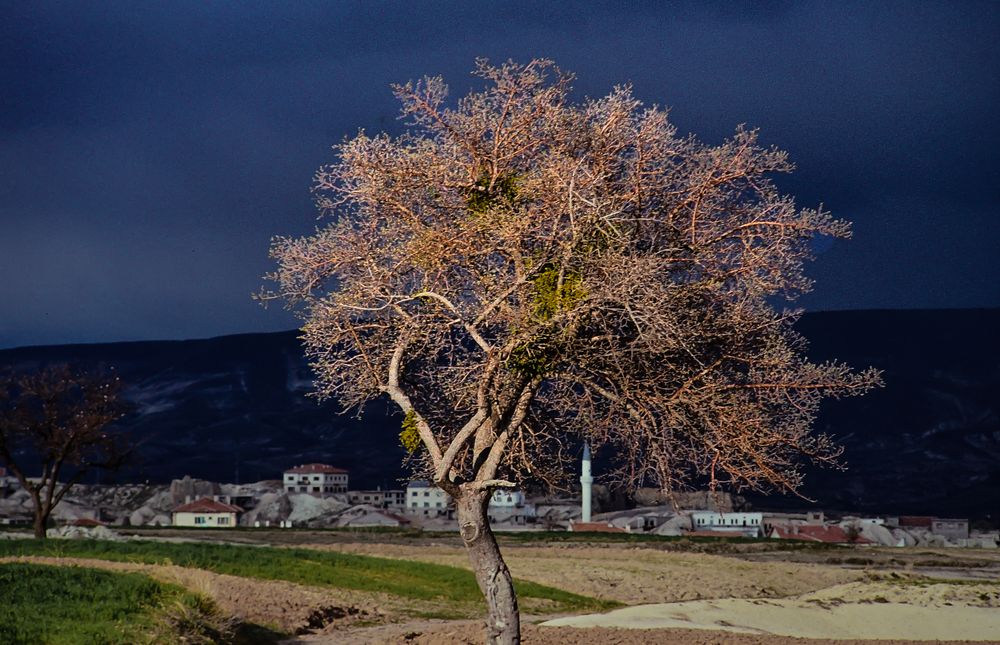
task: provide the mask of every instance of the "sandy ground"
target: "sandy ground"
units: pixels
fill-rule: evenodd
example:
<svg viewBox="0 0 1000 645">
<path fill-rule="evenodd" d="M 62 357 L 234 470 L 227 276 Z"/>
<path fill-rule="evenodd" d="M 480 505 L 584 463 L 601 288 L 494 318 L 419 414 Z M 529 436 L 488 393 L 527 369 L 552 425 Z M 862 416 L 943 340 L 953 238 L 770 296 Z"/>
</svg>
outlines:
<svg viewBox="0 0 1000 645">
<path fill-rule="evenodd" d="M 865 643 L 882 645 L 935 642 L 964 643 L 1000 643 L 1000 587 L 995 584 L 920 584 L 892 582 L 860 582 L 840 585 L 788 599 L 719 599 L 635 606 L 600 614 L 562 618 L 522 627 L 526 645 L 582 644 L 625 645 L 648 643 L 707 645 L 803 645 Z M 482 643 L 483 627 L 478 621 L 424 621 L 362 629 L 344 629 L 322 635 L 303 636 L 300 642 L 322 645 L 348 645 L 406 643 L 429 645 L 453 645 Z"/>
<path fill-rule="evenodd" d="M 504 547 L 504 558 L 515 577 L 606 600 L 612 600 L 631 605 L 714 598 L 775 598 L 792 596 L 860 579 L 865 576 L 865 572 L 812 564 L 747 562 L 735 558 L 693 553 L 669 552 L 651 549 L 616 546 L 551 545 L 551 546 Z M 467 556 L 462 550 L 446 546 L 419 546 L 371 543 L 309 545 L 305 547 L 396 558 L 410 559 L 470 568 Z"/>
<path fill-rule="evenodd" d="M 994 585 L 953 585 L 905 586 L 882 583 L 852 583 L 789 599 L 727 599 L 634 606 L 606 613 L 556 619 L 542 624 L 551 627 L 620 627 L 638 629 L 663 628 L 696 628 L 746 633 L 833 639 L 882 639 L 901 638 L 926 641 L 959 640 L 997 641 L 1000 637 L 1000 588 Z"/>
<path fill-rule="evenodd" d="M 646 629 L 549 627 L 522 624 L 522 640 L 525 645 L 911 645 L 915 643 L 926 645 L 927 641 L 894 638 L 874 640 L 856 639 L 815 639 L 766 634 L 748 634 L 718 631 L 683 629 Z M 433 623 L 412 623 L 357 630 L 346 630 L 335 634 L 305 636 L 293 641 L 287 641 L 288 645 L 307 643 L 314 645 L 480 645 L 484 638 L 483 626 L 479 623 L 464 621 L 445 624 Z M 948 645 L 984 645 L 984 641 L 971 641 L 948 641 Z M 985 641 L 987 643 L 996 643 L 1000 641 Z"/>
</svg>

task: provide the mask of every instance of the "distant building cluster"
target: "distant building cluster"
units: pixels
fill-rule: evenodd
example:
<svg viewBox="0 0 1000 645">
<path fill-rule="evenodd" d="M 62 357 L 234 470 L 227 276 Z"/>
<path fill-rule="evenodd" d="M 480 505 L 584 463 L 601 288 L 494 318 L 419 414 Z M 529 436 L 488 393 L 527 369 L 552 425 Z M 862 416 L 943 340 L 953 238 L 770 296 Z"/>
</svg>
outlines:
<svg viewBox="0 0 1000 645">
<path fill-rule="evenodd" d="M 606 491 L 595 497 L 589 450 L 584 450 L 580 497 L 571 499 L 529 498 L 523 490 L 498 488 L 490 496 L 487 513 L 490 522 L 499 530 L 567 530 L 577 532 L 637 533 L 694 538 L 758 539 L 791 540 L 846 545 L 1000 547 L 1000 532 L 993 530 L 972 530 L 967 519 L 930 516 L 847 516 L 831 520 L 820 511 L 789 513 L 740 510 L 740 500 L 723 494 L 695 492 L 674 498 L 695 508 L 676 510 L 661 495 L 636 495 L 636 501 L 647 505 L 594 514 L 594 508 L 607 502 Z M 455 503 L 447 492 L 426 480 L 413 480 L 400 489 L 350 489 L 350 473 L 347 469 L 323 463 L 307 463 L 284 469 L 281 479 L 240 486 L 184 478 L 176 481 L 135 510 L 105 513 L 99 504 L 73 506 L 72 515 L 60 519 L 69 526 L 85 526 L 81 522 L 122 524 L 136 526 L 173 526 L 190 528 L 229 529 L 239 526 L 260 527 L 290 527 L 294 526 L 356 528 L 431 527 L 443 529 L 454 526 Z M 31 517 L 18 511 L 27 495 L 17 478 L 0 466 L 0 502 L 7 500 L 6 510 L 0 507 L 0 525 L 30 525 Z M 136 484 L 125 498 L 144 488 Z"/>
<path fill-rule="evenodd" d="M 416 518 L 425 521 L 454 519 L 454 504 L 450 496 L 443 490 L 424 480 L 412 480 L 405 489 L 370 489 L 350 490 L 348 470 L 323 463 L 307 463 L 284 470 L 281 482 L 283 492 L 288 496 L 306 495 L 321 501 L 343 502 L 351 507 L 337 514 L 335 526 L 348 527 L 407 526 Z M 173 526 L 203 528 L 224 528 L 238 526 L 240 514 L 256 503 L 252 495 L 214 495 L 192 500 L 188 499 L 174 508 L 171 516 Z M 534 523 L 536 517 L 535 506 L 527 501 L 524 491 L 503 489 L 495 491 L 489 502 L 489 516 L 491 521 L 523 526 Z M 276 520 L 274 526 L 284 527 L 293 525 L 293 519 Z M 271 526 L 271 520 L 254 520 L 254 526 Z"/>
<path fill-rule="evenodd" d="M 595 514 L 592 505 L 607 497 L 595 497 L 589 467 L 589 451 L 585 451 L 579 499 L 529 499 L 523 490 L 500 488 L 492 491 L 487 512 L 490 523 L 501 530 L 543 529 L 588 532 L 642 533 L 662 536 L 771 539 L 852 545 L 923 546 L 965 546 L 996 547 L 1000 539 L 997 532 L 971 531 L 967 519 L 921 516 L 842 517 L 830 521 L 823 512 L 785 513 L 740 510 L 732 497 L 689 494 L 686 502 L 709 507 L 676 511 L 662 499 L 642 499 L 649 505 Z M 112 514 L 109 519 L 130 525 L 167 525 L 190 528 L 227 529 L 239 526 L 286 527 L 294 526 L 363 528 L 419 526 L 445 528 L 454 525 L 455 503 L 446 491 L 425 480 L 413 480 L 400 489 L 351 489 L 348 469 L 322 463 L 306 463 L 284 469 L 280 481 L 241 486 L 219 484 L 187 478 L 173 482 L 163 501 L 126 513 L 124 519 Z M 17 479 L 0 467 L 0 498 L 24 494 Z M 72 521 L 110 522 L 98 507 L 85 517 L 78 508 Z M 2 513 L 0 524 L 23 524 L 31 519 Z"/>
</svg>

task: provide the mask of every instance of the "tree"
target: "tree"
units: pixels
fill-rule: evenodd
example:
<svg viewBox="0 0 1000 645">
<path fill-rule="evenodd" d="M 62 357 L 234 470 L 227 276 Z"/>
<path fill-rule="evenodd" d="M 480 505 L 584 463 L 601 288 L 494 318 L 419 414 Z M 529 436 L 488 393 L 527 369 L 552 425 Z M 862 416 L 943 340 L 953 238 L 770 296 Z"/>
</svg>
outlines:
<svg viewBox="0 0 1000 645">
<path fill-rule="evenodd" d="M 404 414 L 402 437 L 416 467 L 454 497 L 460 530 L 488 608 L 487 642 L 519 643 L 519 620 L 512 582 L 485 515 L 491 491 L 530 480 L 554 484 L 583 440 L 612 450 L 619 460 L 616 478 L 633 485 L 652 483 L 670 491 L 689 482 L 796 491 L 801 481 L 798 456 L 833 464 L 840 451 L 827 436 L 809 434 L 821 398 L 861 393 L 878 383 L 876 372 L 855 373 L 841 363 L 813 364 L 803 358 L 804 341 L 791 329 L 798 313 L 776 310 L 774 302 L 810 289 L 801 269 L 815 235 L 849 237 L 849 225 L 821 210 L 801 209 L 774 187 L 768 175 L 792 170 L 784 152 L 758 144 L 756 132 L 742 128 L 719 146 L 677 136 L 663 109 L 642 107 L 627 87 L 617 87 L 607 96 L 574 104 L 568 100 L 571 78 L 546 60 L 523 65 L 478 63 L 476 73 L 486 85 L 449 108 L 440 77 L 393 87 L 411 128 L 401 137 L 359 135 L 336 147 L 339 159 L 316 175 L 317 202 L 330 221 L 306 238 L 275 237 L 270 250 L 278 268 L 266 278 L 277 286 L 260 297 L 282 299 L 303 318 L 303 342 L 317 377 L 317 396 L 337 398 L 350 409 L 387 395 Z"/>
<path fill-rule="evenodd" d="M 118 378 L 82 373 L 62 364 L 31 373 L 6 375 L 0 382 L 0 460 L 29 492 L 34 508 L 34 536 L 45 539 L 47 522 L 54 508 L 83 476 L 93 469 L 118 469 L 132 453 L 125 435 L 109 431 L 109 425 L 123 416 L 126 408 L 119 399 L 120 383 Z M 40 460 L 41 474 L 37 479 L 29 479 L 22 460 L 33 456 Z M 60 483 L 60 477 L 69 474 L 68 478 Z"/>
</svg>

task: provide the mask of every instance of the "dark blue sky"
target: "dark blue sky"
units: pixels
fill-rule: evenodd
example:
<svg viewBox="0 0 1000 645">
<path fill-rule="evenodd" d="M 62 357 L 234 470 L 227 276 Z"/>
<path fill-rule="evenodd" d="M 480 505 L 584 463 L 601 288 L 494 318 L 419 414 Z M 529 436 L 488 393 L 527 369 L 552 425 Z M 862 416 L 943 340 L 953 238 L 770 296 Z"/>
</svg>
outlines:
<svg viewBox="0 0 1000 645">
<path fill-rule="evenodd" d="M 855 240 L 828 245 L 808 271 L 818 284 L 802 302 L 808 309 L 1000 307 L 1000 264 L 998 79 L 1000 4 L 967 2 L 671 3 L 579 3 L 457 2 L 453 3 L 297 2 L 31 2 L 0 0 L 0 347 L 29 344 L 190 337 L 290 328 L 295 321 L 279 309 L 263 310 L 248 299 L 270 266 L 266 256 L 271 235 L 308 233 L 316 223 L 309 190 L 315 168 L 332 159 L 331 145 L 361 129 L 400 131 L 389 84 L 427 75 L 443 74 L 457 95 L 469 90 L 474 57 L 526 60 L 546 56 L 578 75 L 578 95 L 604 95 L 615 83 L 632 82 L 641 100 L 669 106 L 679 128 L 716 143 L 740 122 L 761 128 L 763 141 L 788 149 L 800 170 L 778 182 L 805 207 L 819 204 L 855 222 Z"/>
</svg>

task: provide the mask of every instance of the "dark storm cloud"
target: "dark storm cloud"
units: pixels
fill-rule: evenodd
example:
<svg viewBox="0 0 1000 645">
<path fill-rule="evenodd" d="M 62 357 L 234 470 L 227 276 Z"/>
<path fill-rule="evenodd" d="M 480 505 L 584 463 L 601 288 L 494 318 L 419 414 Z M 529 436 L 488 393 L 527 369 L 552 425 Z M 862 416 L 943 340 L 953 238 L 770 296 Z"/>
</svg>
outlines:
<svg viewBox="0 0 1000 645">
<path fill-rule="evenodd" d="M 818 289 L 803 300 L 810 308 L 1000 306 L 997 152 L 998 9 L 992 4 L 578 3 L 398 3 L 174 3 L 0 3 L 0 346 L 30 343 L 196 336 L 287 327 L 294 322 L 280 311 L 262 311 L 247 299 L 269 267 L 265 252 L 271 234 L 305 234 L 316 224 L 308 190 L 313 171 L 332 157 L 328 146 L 363 129 L 400 131 L 388 85 L 426 74 L 443 74 L 459 95 L 473 84 L 468 73 L 477 55 L 497 60 L 546 56 L 578 74 L 577 95 L 600 96 L 616 83 L 632 82 L 640 99 L 669 106 L 680 129 L 719 142 L 738 122 L 761 128 L 763 140 L 789 150 L 800 170 L 778 181 L 805 206 L 820 203 L 855 222 L 855 240 L 826 246 L 812 269 Z"/>
</svg>

